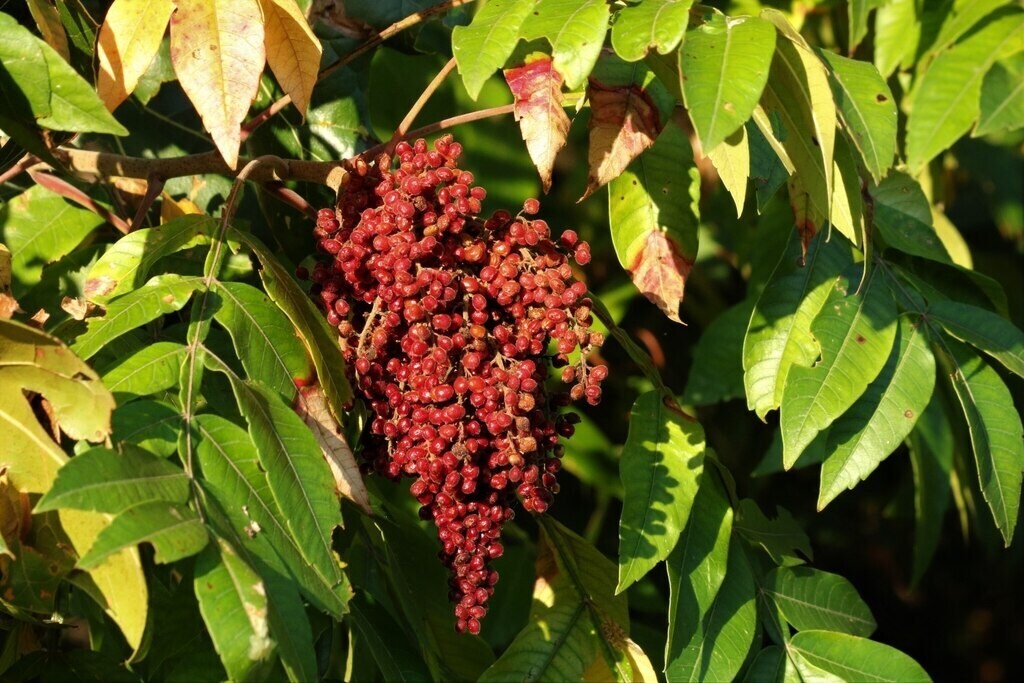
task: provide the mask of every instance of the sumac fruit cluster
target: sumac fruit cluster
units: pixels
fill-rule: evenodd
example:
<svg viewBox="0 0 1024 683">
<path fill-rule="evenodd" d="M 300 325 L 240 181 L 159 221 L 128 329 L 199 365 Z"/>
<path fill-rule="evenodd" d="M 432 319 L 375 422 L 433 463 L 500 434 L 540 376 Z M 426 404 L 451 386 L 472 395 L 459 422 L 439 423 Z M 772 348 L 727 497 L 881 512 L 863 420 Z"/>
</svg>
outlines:
<svg viewBox="0 0 1024 683">
<path fill-rule="evenodd" d="M 543 514 L 553 502 L 563 450 L 558 438 L 572 436 L 577 415 L 558 413 L 574 399 L 597 404 L 608 367 L 587 365 L 585 358 L 604 338 L 591 329 L 591 304 L 585 284 L 574 279 L 570 259 L 581 265 L 590 262 L 590 246 L 569 229 L 554 239 L 546 222 L 535 217 L 540 202 L 528 198 L 517 215 L 499 210 L 486 219 L 480 216 L 486 190 L 474 184 L 474 174 L 456 167 L 463 147 L 445 135 L 429 149 L 424 140 L 396 145 L 394 156 L 353 162 L 336 208 L 320 210 L 315 233 L 321 257 L 310 276 L 330 324 L 337 329 L 354 386 L 373 412 L 364 454 L 368 467 L 390 478 L 414 477 L 410 490 L 421 505 L 420 516 L 434 522 L 442 548 L 439 556 L 450 572 L 450 599 L 456 603 L 457 630 L 477 633 L 498 576 L 489 563 L 502 555 L 501 532 L 518 498 L 525 510 Z"/>
</svg>

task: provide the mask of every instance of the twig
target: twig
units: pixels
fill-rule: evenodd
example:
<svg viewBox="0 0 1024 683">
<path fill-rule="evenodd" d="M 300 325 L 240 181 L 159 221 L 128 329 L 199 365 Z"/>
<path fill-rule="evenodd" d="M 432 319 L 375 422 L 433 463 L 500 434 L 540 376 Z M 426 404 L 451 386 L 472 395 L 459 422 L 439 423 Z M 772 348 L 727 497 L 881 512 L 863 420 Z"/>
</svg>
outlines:
<svg viewBox="0 0 1024 683">
<path fill-rule="evenodd" d="M 474 0 L 446 0 L 402 19 L 385 28 L 349 53 L 343 56 L 319 72 L 317 80 L 322 80 L 341 68 L 369 52 L 395 35 L 427 19 L 459 6 L 472 2 Z M 241 131 L 241 140 L 244 142 L 252 132 L 291 103 L 290 95 L 284 95 L 243 125 Z"/>
<path fill-rule="evenodd" d="M 122 219 L 95 201 L 79 189 L 66 181 L 51 174 L 43 172 L 30 172 L 30 175 L 35 183 L 89 210 L 103 218 L 121 232 L 125 234 L 129 232 L 129 225 Z"/>
<path fill-rule="evenodd" d="M 456 67 L 456 62 L 453 57 L 442 68 L 420 95 L 396 129 L 388 143 L 386 152 L 390 153 L 399 140 L 406 135 L 410 127 L 431 97 L 440 86 L 448 75 Z"/>
<path fill-rule="evenodd" d="M 301 212 L 311 219 L 316 219 L 317 215 L 317 211 L 299 194 L 276 181 L 265 183 L 262 186 L 266 193 L 287 205 Z"/>
<path fill-rule="evenodd" d="M 39 161 L 33 154 L 26 154 L 8 169 L 0 174 L 0 184 L 6 183 L 24 172 Z"/>
<path fill-rule="evenodd" d="M 512 113 L 514 109 L 515 104 L 508 104 L 452 117 L 415 129 L 400 137 L 399 139 L 412 139 L 426 136 L 462 124 Z M 382 143 L 369 148 L 358 156 L 371 159 L 385 151 L 392 141 Z"/>
<path fill-rule="evenodd" d="M 147 190 L 142 200 L 139 205 L 130 225 L 129 231 L 134 231 L 139 229 L 147 213 L 164 188 L 165 181 L 157 175 L 151 175 L 147 182 Z"/>
</svg>

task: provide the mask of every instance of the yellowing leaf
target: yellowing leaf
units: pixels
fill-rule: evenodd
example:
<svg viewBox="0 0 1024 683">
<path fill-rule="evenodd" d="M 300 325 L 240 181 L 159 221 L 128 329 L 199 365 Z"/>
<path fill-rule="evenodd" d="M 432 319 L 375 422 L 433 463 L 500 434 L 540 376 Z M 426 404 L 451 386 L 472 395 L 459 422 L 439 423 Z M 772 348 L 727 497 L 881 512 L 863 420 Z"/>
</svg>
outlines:
<svg viewBox="0 0 1024 683">
<path fill-rule="evenodd" d="M 296 410 L 313 434 L 319 444 L 333 475 L 337 492 L 353 501 L 368 514 L 372 513 L 368 492 L 365 486 L 352 450 L 345 438 L 340 425 L 331 413 L 326 398 L 318 384 L 300 389 Z"/>
<path fill-rule="evenodd" d="M 264 31 L 261 12 L 256 0 L 176 0 L 177 10 L 171 18 L 171 59 L 180 84 L 200 115 L 206 128 L 229 167 L 236 168 L 240 143 L 240 126 L 257 91 L 265 60 Z"/>
<path fill-rule="evenodd" d="M 321 44 L 313 33 L 295 0 L 259 0 L 264 16 L 265 44 L 267 61 L 281 87 L 289 96 L 301 114 L 305 117 L 313 87 L 317 80 L 322 52 Z"/>
<path fill-rule="evenodd" d="M 160 223 L 163 224 L 186 215 L 193 214 L 203 214 L 202 209 L 187 197 L 175 200 L 171 195 L 166 192 L 161 192 L 161 208 Z"/>
<path fill-rule="evenodd" d="M 158 51 L 169 18 L 174 9 L 172 0 L 115 0 L 108 11 L 99 33 L 97 51 L 99 58 L 99 68 L 97 78 L 97 91 L 105 106 L 112 111 L 130 95 Z"/>
<path fill-rule="evenodd" d="M 50 488 L 58 469 L 69 459 L 36 418 L 24 392 L 30 390 L 46 397 L 62 430 L 76 439 L 103 440 L 110 432 L 110 416 L 114 406 L 113 398 L 94 372 L 58 340 L 42 332 L 14 322 L 0 320 L 0 429 L 5 447 L 0 453 L 0 468 L 7 468 L 12 486 L 31 493 L 44 493 Z M 106 611 L 118 624 L 132 648 L 136 651 L 141 644 L 147 613 L 147 588 L 138 552 L 135 548 L 122 550 L 89 573 L 99 590 Z M 86 511 L 60 510 L 60 521 L 72 545 L 80 554 L 85 552 L 108 522 L 110 516 Z"/>
<path fill-rule="evenodd" d="M 531 157 L 539 172 L 545 193 L 550 190 L 552 172 L 556 156 L 560 149 L 565 146 L 570 122 L 561 104 L 563 97 L 561 89 L 563 78 L 553 67 L 551 57 L 543 56 L 524 65 L 504 70 L 504 76 L 515 98 L 514 116 L 520 125 L 521 133 Z"/>
<path fill-rule="evenodd" d="M 44 40 L 66 60 L 70 60 L 70 55 L 67 36 L 59 16 L 57 9 L 46 0 L 28 0 L 28 8 Z"/>
</svg>

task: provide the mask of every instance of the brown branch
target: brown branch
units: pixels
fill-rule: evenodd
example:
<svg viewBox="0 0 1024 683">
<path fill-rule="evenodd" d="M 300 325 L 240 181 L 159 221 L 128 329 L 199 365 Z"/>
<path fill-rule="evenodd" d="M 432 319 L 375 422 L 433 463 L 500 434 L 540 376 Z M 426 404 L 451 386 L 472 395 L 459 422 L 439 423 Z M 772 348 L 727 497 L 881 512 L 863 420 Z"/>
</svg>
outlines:
<svg viewBox="0 0 1024 683">
<path fill-rule="evenodd" d="M 172 178 L 208 174 L 236 177 L 239 170 L 229 168 L 217 151 L 163 159 L 126 156 L 112 153 L 61 147 L 54 153 L 74 174 L 91 177 L 121 177 L 145 179 L 156 177 L 167 180 Z M 323 184 L 337 190 L 348 173 L 343 169 L 344 160 L 325 162 L 288 159 L 280 159 L 280 163 L 269 165 L 263 164 L 252 169 L 247 179 L 259 183 L 272 183 L 290 180 Z M 400 139 L 411 139 L 426 136 L 458 125 L 512 113 L 514 105 L 509 104 L 450 117 L 413 130 Z M 371 159 L 382 152 L 388 143 L 381 143 L 357 155 Z M 251 159 L 239 158 L 239 168 L 244 167 Z"/>
<path fill-rule="evenodd" d="M 319 81 L 330 76 L 334 72 L 369 52 L 395 35 L 427 19 L 459 6 L 472 2 L 474 0 L 446 0 L 402 19 L 385 28 L 349 53 L 343 56 L 319 72 L 317 79 Z M 252 132 L 291 103 L 290 95 L 284 95 L 243 125 L 241 131 L 241 140 L 244 142 Z"/>
</svg>

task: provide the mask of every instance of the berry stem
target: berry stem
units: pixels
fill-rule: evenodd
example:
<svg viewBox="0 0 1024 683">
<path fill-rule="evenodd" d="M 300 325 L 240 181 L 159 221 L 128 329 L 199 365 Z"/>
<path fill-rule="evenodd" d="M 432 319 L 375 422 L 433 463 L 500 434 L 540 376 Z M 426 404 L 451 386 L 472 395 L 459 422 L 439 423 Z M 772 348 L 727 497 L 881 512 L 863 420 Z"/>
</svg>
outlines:
<svg viewBox="0 0 1024 683">
<path fill-rule="evenodd" d="M 447 76 L 457 66 L 454 57 L 445 64 L 420 95 L 396 129 L 388 143 L 387 150 L 390 154 L 397 142 L 406 136 L 412 124 L 430 98 L 441 85 Z"/>
<path fill-rule="evenodd" d="M 514 104 L 508 104 L 476 111 L 440 120 L 413 130 L 402 136 L 400 140 L 405 140 L 423 137 L 463 124 L 494 117 L 501 116 L 512 113 L 514 109 Z M 391 142 L 379 144 L 366 150 L 360 155 L 368 159 L 372 159 L 381 153 L 386 151 Z"/>
</svg>

